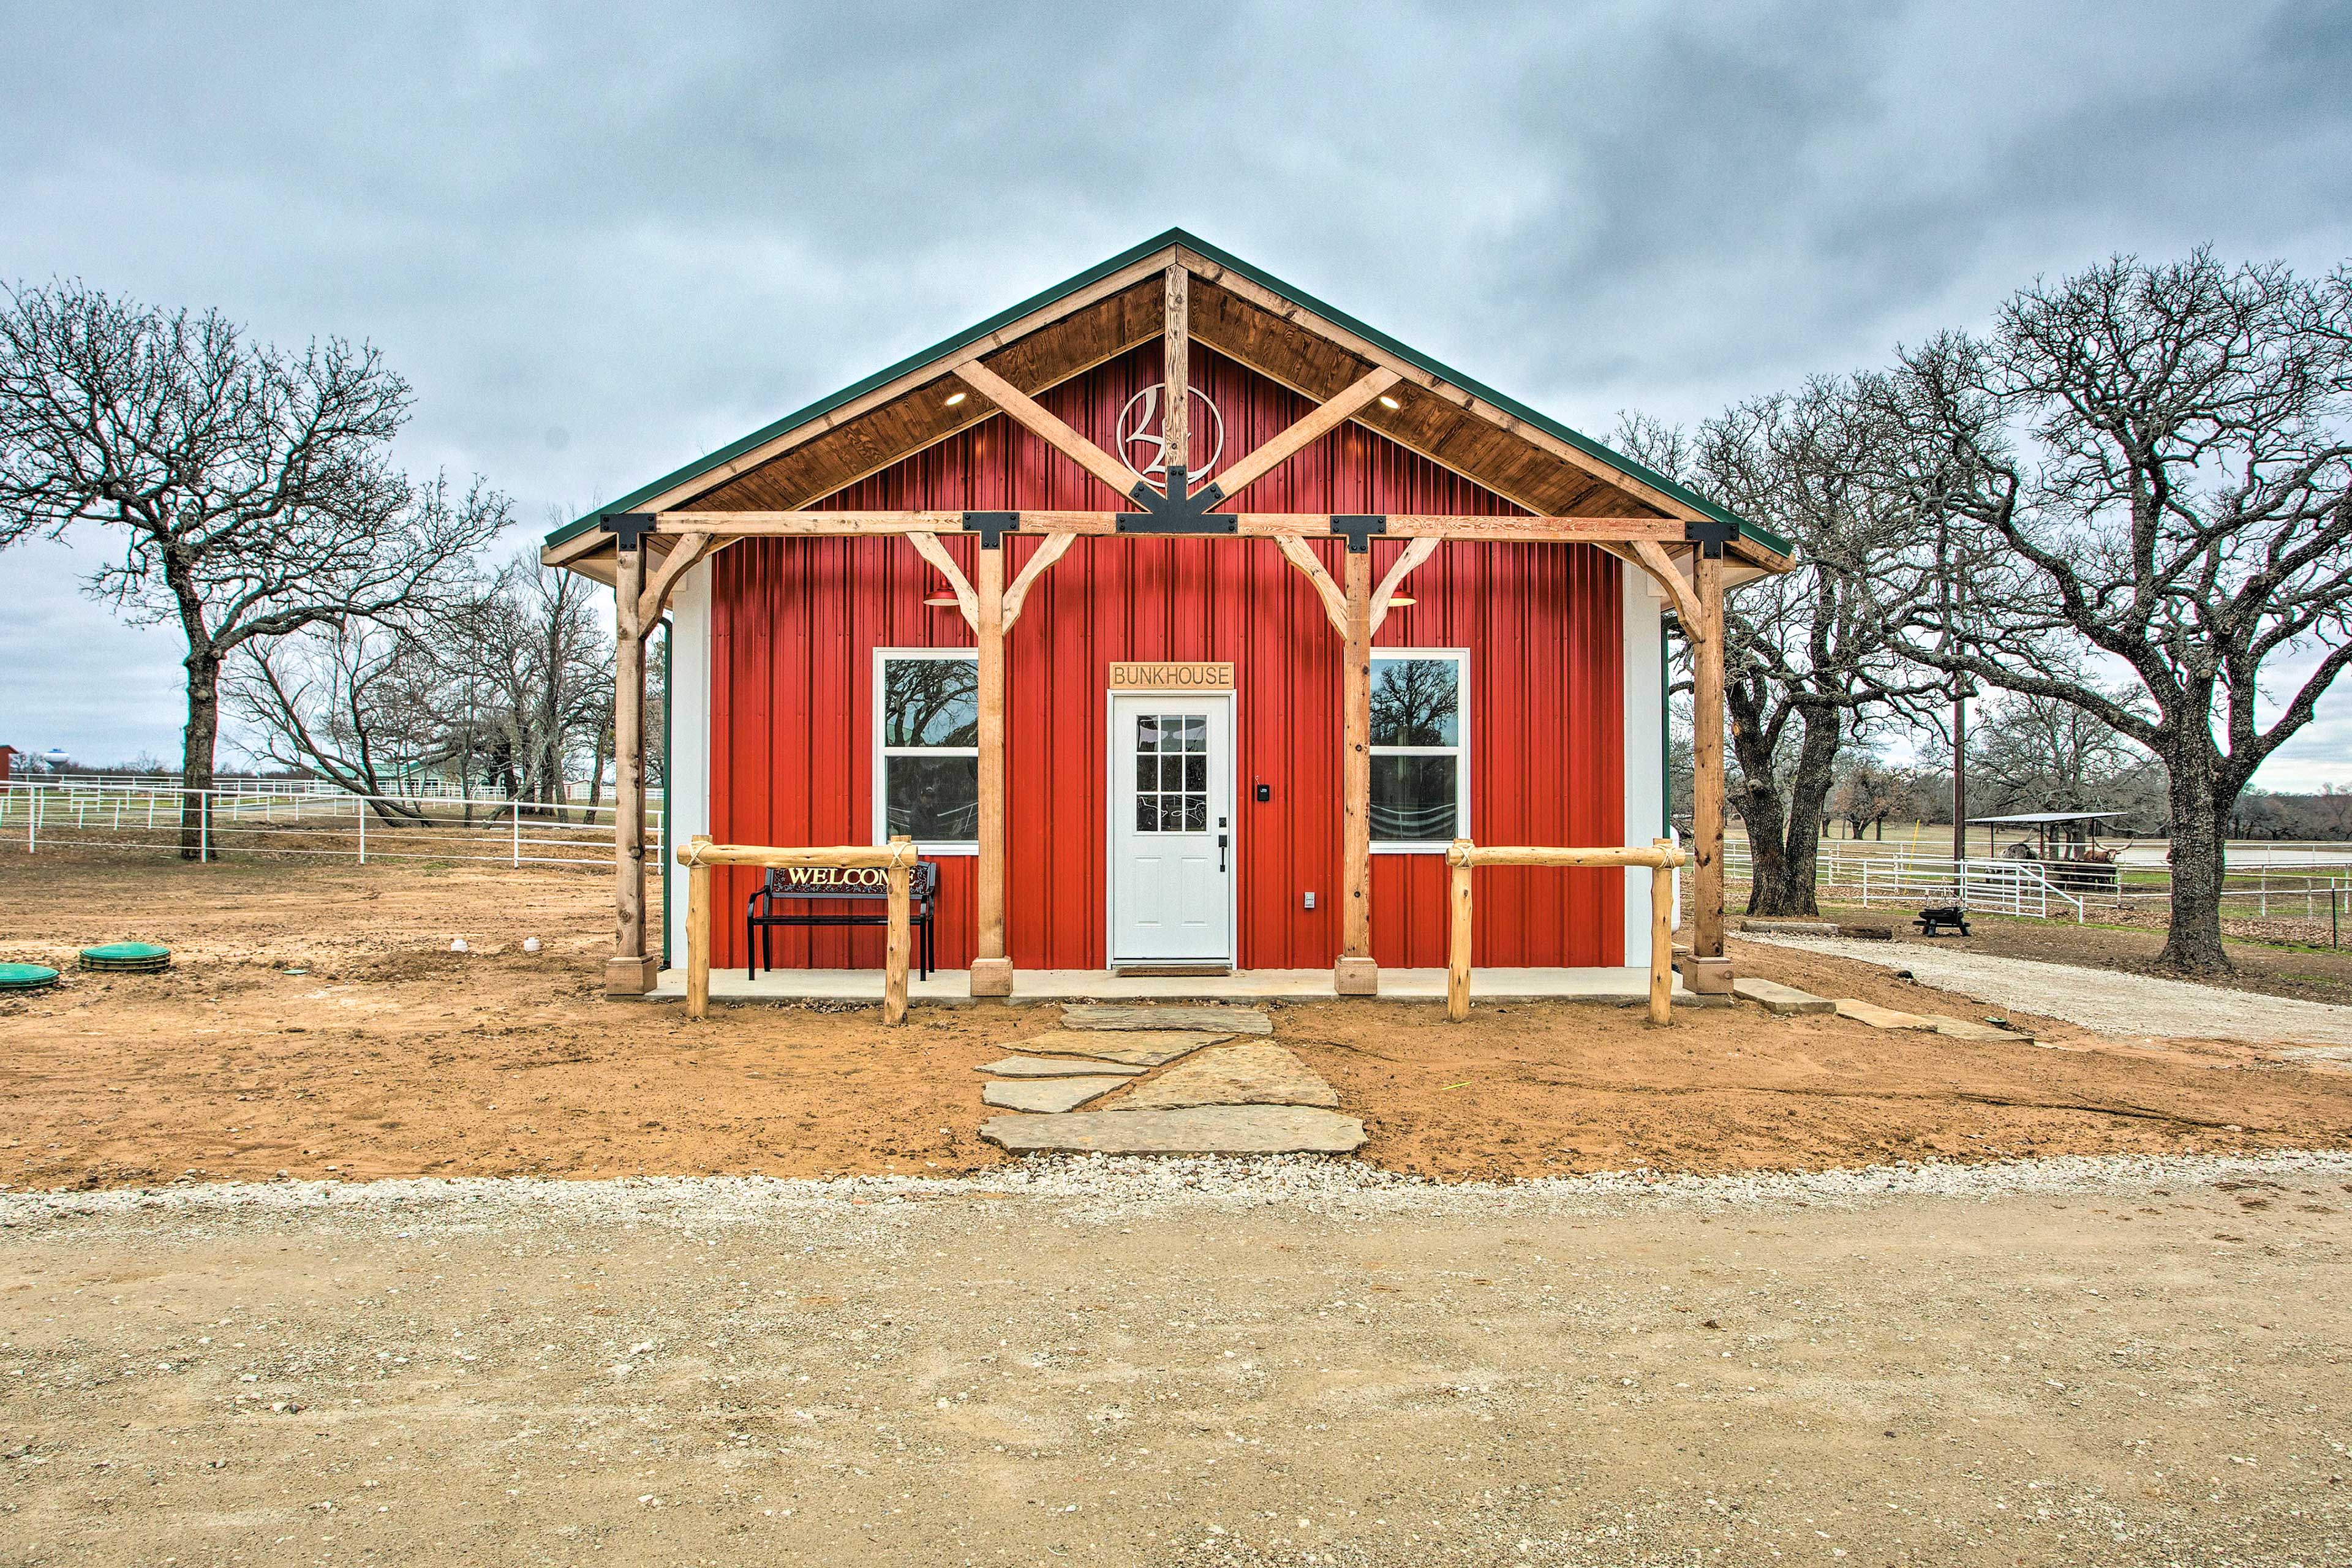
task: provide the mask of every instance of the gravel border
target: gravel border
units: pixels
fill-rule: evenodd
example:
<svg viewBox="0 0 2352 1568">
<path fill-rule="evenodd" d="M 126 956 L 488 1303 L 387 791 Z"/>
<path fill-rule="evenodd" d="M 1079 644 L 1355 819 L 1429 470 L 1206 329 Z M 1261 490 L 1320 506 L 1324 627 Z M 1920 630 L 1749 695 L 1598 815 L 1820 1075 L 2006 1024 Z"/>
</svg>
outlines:
<svg viewBox="0 0 2352 1568">
<path fill-rule="evenodd" d="M 1923 1163 L 1800 1173 L 1760 1172 L 1704 1176 L 1637 1170 L 1504 1184 L 1445 1184 L 1386 1172 L 1357 1161 L 1310 1157 L 1117 1159 L 1097 1155 L 1044 1161 L 971 1178 L 634 1177 L 587 1182 L 519 1178 L 416 1178 L 352 1184 L 306 1181 L 184 1184 L 88 1193 L 0 1193 L 0 1230 L 47 1230 L 118 1217 L 172 1224 L 327 1218 L 360 1230 L 472 1231 L 506 1224 L 607 1223 L 720 1226 L 869 1206 L 861 1222 L 943 1199 L 1030 1199 L 1063 1206 L 1064 1219 L 1116 1224 L 1176 1208 L 1234 1208 L 1282 1205 L 1320 1215 L 1482 1216 L 1812 1205 L 1852 1206 L 1904 1197 L 1986 1200 L 2211 1184 L 2251 1177 L 2352 1178 L 2352 1151 L 2313 1150 L 2249 1155 L 2077 1156 L 1984 1163 Z"/>
</svg>

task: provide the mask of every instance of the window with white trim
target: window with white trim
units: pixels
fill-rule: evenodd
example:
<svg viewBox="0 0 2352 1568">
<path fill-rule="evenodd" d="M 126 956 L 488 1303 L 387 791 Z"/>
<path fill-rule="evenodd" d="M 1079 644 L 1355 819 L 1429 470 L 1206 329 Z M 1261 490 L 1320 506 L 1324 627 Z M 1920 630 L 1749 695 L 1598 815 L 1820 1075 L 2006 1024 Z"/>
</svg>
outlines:
<svg viewBox="0 0 2352 1568">
<path fill-rule="evenodd" d="M 1374 849 L 1388 852 L 1442 851 L 1454 838 L 1469 835 L 1468 653 L 1460 649 L 1385 649 L 1373 652 L 1370 677 L 1370 834 Z"/>
<path fill-rule="evenodd" d="M 875 842 L 881 843 L 892 835 L 908 835 L 927 853 L 973 853 L 977 836 L 977 655 L 975 649 L 877 649 L 875 741 Z"/>
</svg>

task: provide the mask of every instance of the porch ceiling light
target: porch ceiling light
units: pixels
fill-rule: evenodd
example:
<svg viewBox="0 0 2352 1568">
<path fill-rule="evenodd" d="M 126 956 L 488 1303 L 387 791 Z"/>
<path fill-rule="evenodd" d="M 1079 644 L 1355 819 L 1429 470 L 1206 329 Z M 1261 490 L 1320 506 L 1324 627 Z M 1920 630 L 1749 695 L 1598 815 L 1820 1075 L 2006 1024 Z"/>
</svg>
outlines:
<svg viewBox="0 0 2352 1568">
<path fill-rule="evenodd" d="M 966 391 L 959 390 L 949 395 L 945 400 L 944 406 L 954 407 L 966 401 L 968 395 Z"/>
<path fill-rule="evenodd" d="M 1381 406 L 1392 412 L 1401 409 L 1401 403 L 1393 396 L 1383 394 L 1379 396 L 1377 400 Z"/>
</svg>

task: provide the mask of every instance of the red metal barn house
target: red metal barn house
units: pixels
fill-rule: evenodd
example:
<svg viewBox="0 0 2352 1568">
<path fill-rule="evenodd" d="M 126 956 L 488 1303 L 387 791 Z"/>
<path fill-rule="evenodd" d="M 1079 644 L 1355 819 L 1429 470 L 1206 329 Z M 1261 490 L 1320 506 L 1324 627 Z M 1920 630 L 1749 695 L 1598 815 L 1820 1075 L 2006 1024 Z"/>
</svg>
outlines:
<svg viewBox="0 0 2352 1568">
<path fill-rule="evenodd" d="M 684 899 L 667 900 L 667 930 L 648 942 L 643 837 L 644 641 L 667 616 L 673 676 L 663 837 L 768 846 L 860 846 L 907 834 L 937 868 L 938 987 L 981 995 L 1118 994 L 1120 975 L 1192 975 L 1189 989 L 1363 994 L 1445 963 L 1447 845 L 1643 846 L 1665 834 L 1664 617 L 1693 633 L 1701 713 L 1693 888 L 1696 952 L 1721 954 L 1721 596 L 1727 584 L 1788 568 L 1787 542 L 1222 251 L 1173 230 L 688 466 L 552 534 L 543 559 L 617 588 L 620 819 L 614 994 L 654 990 L 665 951 L 685 952 Z M 1474 946 L 1480 965 L 1607 982 L 1647 946 L 1649 888 L 1614 869 L 1482 872 Z M 883 960 L 875 929 L 788 929 L 772 932 L 773 973 L 749 984 L 742 913 L 761 873 L 738 867 L 718 874 L 710 958 L 720 994 L 859 994 Z"/>
</svg>

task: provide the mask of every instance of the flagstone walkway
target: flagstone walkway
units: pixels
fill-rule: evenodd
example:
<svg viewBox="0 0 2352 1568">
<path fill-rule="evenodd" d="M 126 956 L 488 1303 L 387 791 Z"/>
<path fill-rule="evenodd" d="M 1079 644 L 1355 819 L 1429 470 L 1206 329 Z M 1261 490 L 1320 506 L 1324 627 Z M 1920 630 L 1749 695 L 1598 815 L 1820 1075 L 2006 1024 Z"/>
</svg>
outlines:
<svg viewBox="0 0 2352 1568">
<path fill-rule="evenodd" d="M 991 1118 L 979 1131 L 983 1139 L 1015 1153 L 1098 1152 L 1134 1154 L 1348 1153 L 1360 1147 L 1367 1136 L 1360 1120 L 1339 1113 L 1337 1091 L 1294 1053 L 1272 1041 L 1273 1023 L 1262 1008 L 1075 1005 L 1063 1009 L 1063 1027 L 1018 1043 L 1013 1055 L 976 1069 L 993 1076 L 982 1090 L 984 1103 L 1017 1113 Z"/>
</svg>

